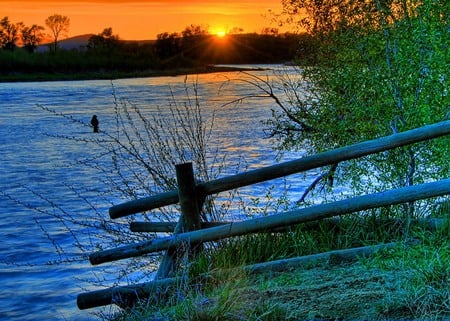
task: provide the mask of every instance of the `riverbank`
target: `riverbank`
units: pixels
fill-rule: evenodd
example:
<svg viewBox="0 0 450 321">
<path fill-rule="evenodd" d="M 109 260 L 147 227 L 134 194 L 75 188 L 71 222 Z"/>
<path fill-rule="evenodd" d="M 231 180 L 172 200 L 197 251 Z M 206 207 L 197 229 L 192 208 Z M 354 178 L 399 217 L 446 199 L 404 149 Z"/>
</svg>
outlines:
<svg viewBox="0 0 450 321">
<path fill-rule="evenodd" d="M 175 76 L 193 74 L 200 74 L 220 72 L 242 71 L 259 70 L 263 70 L 263 68 L 255 68 L 232 66 L 221 66 L 208 65 L 189 68 L 181 68 L 161 70 L 150 70 L 126 72 L 118 71 L 78 72 L 80 73 L 13 73 L 0 75 L 0 83 L 11 82 L 31 82 L 54 81 L 90 80 L 108 80 L 132 78 L 138 78 L 171 76 Z"/>
<path fill-rule="evenodd" d="M 303 266 L 287 268 L 283 271 L 270 271 L 260 274 L 249 274 L 245 269 L 238 269 L 212 273 L 208 278 L 199 278 L 190 284 L 177 283 L 174 297 L 170 297 L 163 303 L 158 300 L 145 301 L 144 305 L 112 317 L 110 321 L 165 320 L 225 320 L 229 321 L 248 320 L 270 321 L 275 320 L 311 321 L 340 320 L 344 321 L 365 320 L 375 321 L 386 320 L 449 320 L 450 314 L 448 299 L 450 291 L 448 283 L 449 273 L 449 254 L 448 221 L 433 231 L 420 226 L 410 226 L 409 235 L 413 243 L 399 240 L 396 246 L 381 248 L 370 256 L 364 257 L 357 256 L 351 261 L 348 256 L 333 255 L 317 264 L 309 260 Z M 309 241 L 315 242 L 326 236 L 333 240 L 333 231 L 325 230 L 312 232 L 302 229 L 301 232 L 284 244 L 292 247 L 295 240 L 302 243 L 302 248 L 309 246 L 299 237 L 311 233 L 308 237 L 317 236 Z M 281 248 L 279 241 L 281 235 L 263 236 L 263 245 L 270 248 L 275 241 L 277 249 Z M 356 230 L 348 234 L 349 223 L 356 223 L 349 221 L 338 230 L 334 231 L 338 237 L 351 236 Z M 235 249 L 226 252 L 237 261 L 244 252 Z M 260 238 L 253 238 L 249 241 L 255 246 Z M 248 252 L 250 243 L 240 249 Z M 318 232 L 324 234 L 318 238 Z M 376 226 L 371 224 L 370 230 Z"/>
</svg>

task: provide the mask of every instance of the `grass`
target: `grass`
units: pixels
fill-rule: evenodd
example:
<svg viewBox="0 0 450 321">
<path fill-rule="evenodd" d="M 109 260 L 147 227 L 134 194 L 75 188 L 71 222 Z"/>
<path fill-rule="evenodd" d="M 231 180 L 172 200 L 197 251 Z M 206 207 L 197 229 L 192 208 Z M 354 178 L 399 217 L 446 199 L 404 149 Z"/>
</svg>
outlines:
<svg viewBox="0 0 450 321">
<path fill-rule="evenodd" d="M 113 316 L 111 320 L 120 321 L 151 320 L 227 320 L 232 321 L 247 320 L 443 320 L 450 317 L 450 231 L 448 223 L 433 231 L 418 223 L 407 225 L 386 217 L 386 211 L 382 217 L 373 212 L 363 218 L 353 215 L 338 222 L 325 221 L 315 225 L 300 225 L 285 233 L 262 233 L 257 235 L 234 238 L 218 247 L 211 247 L 189 265 L 185 271 L 184 279 L 191 282 L 178 285 L 177 290 L 163 300 L 142 302 L 131 310 Z M 241 266 L 257 262 L 321 252 L 337 249 L 392 241 L 397 241 L 399 245 L 393 248 L 379 251 L 375 255 L 352 262 L 330 262 L 293 269 L 280 273 L 271 272 L 255 275 L 246 273 Z M 439 215 L 448 217 L 448 201 L 438 209 Z M 405 246 L 405 234 L 416 242 L 411 246 Z"/>
</svg>

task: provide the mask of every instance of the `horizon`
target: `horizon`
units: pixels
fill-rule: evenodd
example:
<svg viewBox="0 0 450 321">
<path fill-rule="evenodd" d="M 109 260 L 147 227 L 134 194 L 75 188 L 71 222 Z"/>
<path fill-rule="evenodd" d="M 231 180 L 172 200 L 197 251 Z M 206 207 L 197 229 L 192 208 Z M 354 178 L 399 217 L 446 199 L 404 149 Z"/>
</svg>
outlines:
<svg viewBox="0 0 450 321">
<path fill-rule="evenodd" d="M 289 31 L 274 25 L 273 15 L 281 13 L 282 9 L 281 0 L 269 0 L 257 1 L 253 0 L 241 1 L 232 0 L 226 1 L 192 1 L 188 3 L 174 0 L 165 1 L 145 0 L 126 1 L 120 0 L 107 1 L 103 0 L 80 0 L 76 1 L 68 0 L 63 1 L 47 0 L 32 1 L 28 0 L 0 0 L 3 9 L 2 18 L 6 16 L 14 23 L 21 22 L 28 26 L 35 24 L 44 26 L 48 29 L 45 25 L 45 19 L 54 14 L 66 15 L 70 20 L 69 32 L 61 40 L 87 34 L 99 34 L 106 28 L 112 28 L 114 34 L 122 40 L 136 41 L 151 40 L 156 40 L 158 34 L 166 32 L 173 33 L 182 31 L 189 25 L 199 25 L 208 30 L 210 34 L 226 34 L 237 28 L 243 29 L 243 33 L 260 33 L 264 28 L 271 27 L 279 28 L 281 32 Z"/>
</svg>

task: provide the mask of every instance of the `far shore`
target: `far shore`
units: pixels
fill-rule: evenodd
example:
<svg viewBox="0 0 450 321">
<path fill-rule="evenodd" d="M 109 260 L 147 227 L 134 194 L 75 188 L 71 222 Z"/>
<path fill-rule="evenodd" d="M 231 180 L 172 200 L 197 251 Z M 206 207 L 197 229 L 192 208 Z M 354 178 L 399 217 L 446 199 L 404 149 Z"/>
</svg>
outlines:
<svg viewBox="0 0 450 321">
<path fill-rule="evenodd" d="M 264 68 L 253 68 L 234 66 L 220 66 L 208 65 L 208 66 L 159 70 L 131 71 L 133 72 L 111 71 L 88 72 L 70 73 L 15 73 L 0 75 L 0 83 L 11 82 L 31 82 L 54 81 L 88 80 L 109 80 L 129 78 L 161 77 L 166 76 L 175 76 L 193 74 L 201 74 L 219 72 L 241 71 L 260 70 Z"/>
</svg>

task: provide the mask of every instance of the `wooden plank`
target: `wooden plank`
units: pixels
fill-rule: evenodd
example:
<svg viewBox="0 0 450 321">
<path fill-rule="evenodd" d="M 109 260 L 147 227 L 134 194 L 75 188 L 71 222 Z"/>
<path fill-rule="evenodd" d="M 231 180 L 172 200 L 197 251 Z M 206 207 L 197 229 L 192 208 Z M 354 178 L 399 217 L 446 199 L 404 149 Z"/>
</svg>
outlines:
<svg viewBox="0 0 450 321">
<path fill-rule="evenodd" d="M 316 168 L 325 166 L 395 148 L 406 145 L 428 140 L 450 134 L 450 121 L 445 121 L 373 140 L 363 142 L 291 161 L 222 178 L 208 182 L 197 184 L 198 192 L 203 195 L 209 195 L 273 179 Z M 178 202 L 177 191 L 170 192 L 117 205 L 110 208 L 110 214 L 111 218 L 116 218 L 137 213 L 141 211 L 149 210 Z"/>
<path fill-rule="evenodd" d="M 362 196 L 327 204 L 318 205 L 281 214 L 258 218 L 253 219 L 241 222 L 236 222 L 222 226 L 199 230 L 168 237 L 121 247 L 113 249 L 92 253 L 90 256 L 90 262 L 95 265 L 116 260 L 143 255 L 145 254 L 177 247 L 183 243 L 215 241 L 230 237 L 237 236 L 269 229 L 318 220 L 364 210 L 409 202 L 434 197 L 446 195 L 450 195 L 450 179 L 445 179 L 440 181 L 401 188 L 394 190 Z"/>
<path fill-rule="evenodd" d="M 172 233 L 174 230 L 177 223 L 175 222 L 130 222 L 130 230 L 133 232 L 139 232 Z M 200 225 L 202 229 L 207 228 L 229 224 L 232 222 L 201 222 Z"/>
</svg>

